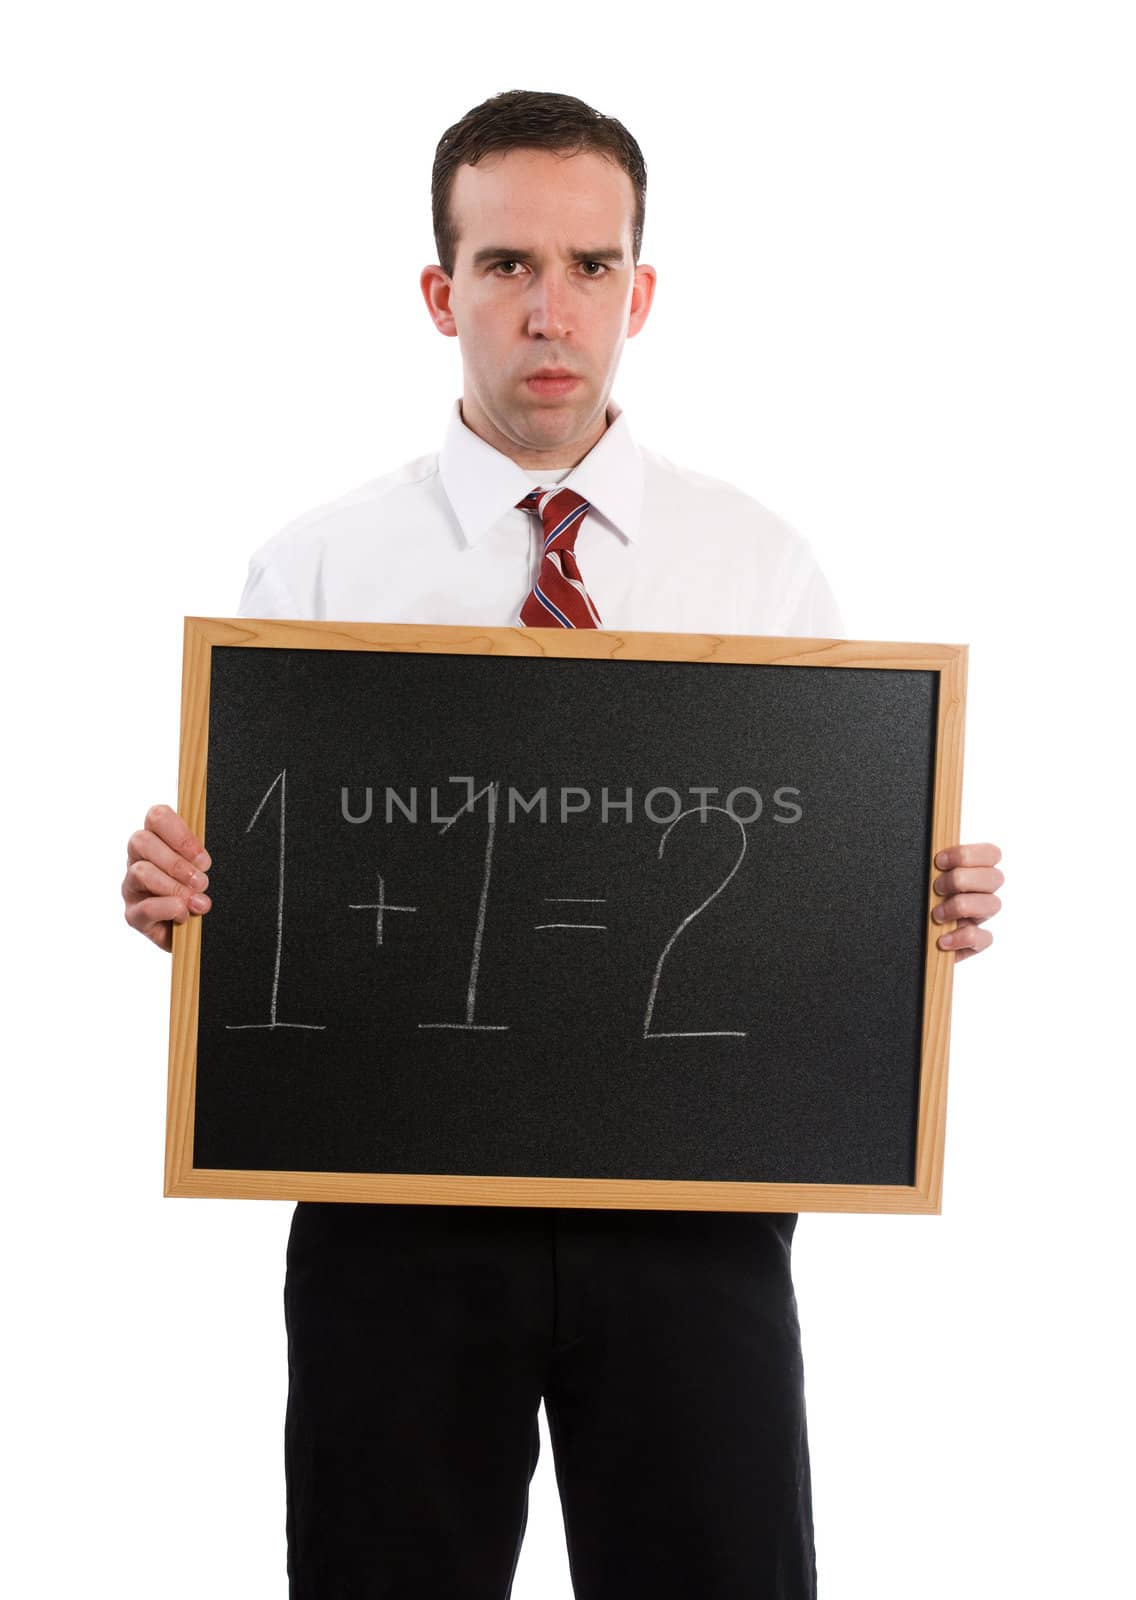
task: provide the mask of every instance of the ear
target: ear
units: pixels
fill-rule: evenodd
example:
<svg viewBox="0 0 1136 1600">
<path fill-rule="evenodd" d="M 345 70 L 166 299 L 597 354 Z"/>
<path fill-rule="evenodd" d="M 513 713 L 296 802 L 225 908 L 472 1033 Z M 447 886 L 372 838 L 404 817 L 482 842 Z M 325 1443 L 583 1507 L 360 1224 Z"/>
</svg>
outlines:
<svg viewBox="0 0 1136 1600">
<path fill-rule="evenodd" d="M 457 333 L 456 321 L 451 308 L 452 280 L 438 264 L 425 266 L 420 274 L 420 287 L 432 319 L 439 332 L 448 337 L 455 337 Z"/>
<path fill-rule="evenodd" d="M 638 333 L 644 325 L 653 302 L 657 278 L 655 269 L 651 266 L 643 264 L 635 268 L 627 331 L 627 337 L 632 337 Z"/>
</svg>

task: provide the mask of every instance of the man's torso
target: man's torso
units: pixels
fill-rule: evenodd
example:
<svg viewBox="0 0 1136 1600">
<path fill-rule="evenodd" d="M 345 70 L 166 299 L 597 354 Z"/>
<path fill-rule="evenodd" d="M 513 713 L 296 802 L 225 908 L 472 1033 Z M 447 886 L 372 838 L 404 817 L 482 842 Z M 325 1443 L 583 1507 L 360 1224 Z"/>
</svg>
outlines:
<svg viewBox="0 0 1136 1600">
<path fill-rule="evenodd" d="M 240 611 L 247 616 L 499 626 L 517 625 L 517 613 L 536 576 L 540 553 L 533 517 L 512 500 L 540 477 L 509 463 L 452 419 L 446 446 L 301 517 L 263 544 L 252 556 Z M 596 498 L 576 537 L 576 559 L 606 629 L 838 636 L 843 632 L 839 611 L 807 540 L 756 501 L 729 484 L 688 471 L 623 437 L 621 429 L 604 457 L 587 457 L 562 481 Z"/>
</svg>

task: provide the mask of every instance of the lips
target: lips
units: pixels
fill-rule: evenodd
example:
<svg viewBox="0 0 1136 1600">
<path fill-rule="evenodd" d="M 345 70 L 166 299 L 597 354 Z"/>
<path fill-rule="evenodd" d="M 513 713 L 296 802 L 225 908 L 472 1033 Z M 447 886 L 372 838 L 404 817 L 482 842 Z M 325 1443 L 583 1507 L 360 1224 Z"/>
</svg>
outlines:
<svg viewBox="0 0 1136 1600">
<path fill-rule="evenodd" d="M 554 369 L 542 369 L 526 378 L 526 384 L 537 393 L 553 396 L 569 392 L 580 380 L 579 376 L 565 369 Z"/>
</svg>

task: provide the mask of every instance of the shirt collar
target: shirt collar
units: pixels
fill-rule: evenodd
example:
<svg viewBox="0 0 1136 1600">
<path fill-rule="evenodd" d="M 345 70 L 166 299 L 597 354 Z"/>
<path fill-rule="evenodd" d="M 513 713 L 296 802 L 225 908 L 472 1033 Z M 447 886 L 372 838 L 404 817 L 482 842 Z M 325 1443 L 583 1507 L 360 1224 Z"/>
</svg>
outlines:
<svg viewBox="0 0 1136 1600">
<path fill-rule="evenodd" d="M 443 487 L 467 542 L 471 546 L 494 526 L 530 490 L 530 474 L 467 427 L 461 418 L 460 399 L 454 402 L 438 463 Z M 618 402 L 608 399 L 608 426 L 591 450 L 562 481 L 560 487 L 569 486 L 591 503 L 589 514 L 630 542 L 640 533 L 644 478 L 643 460 Z"/>
</svg>

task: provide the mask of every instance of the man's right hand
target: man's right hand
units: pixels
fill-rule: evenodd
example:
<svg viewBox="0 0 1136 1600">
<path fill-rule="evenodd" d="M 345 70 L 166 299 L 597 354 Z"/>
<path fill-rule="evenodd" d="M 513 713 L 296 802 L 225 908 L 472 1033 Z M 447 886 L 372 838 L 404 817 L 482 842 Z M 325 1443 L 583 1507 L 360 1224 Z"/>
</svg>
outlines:
<svg viewBox="0 0 1136 1600">
<path fill-rule="evenodd" d="M 172 951 L 172 924 L 184 922 L 189 915 L 207 912 L 212 901 L 203 891 L 209 882 L 205 871 L 212 862 L 201 841 L 193 834 L 180 816 L 170 806 L 158 804 L 148 810 L 143 828 L 130 836 L 127 848 L 128 867 L 122 885 L 126 922 L 164 950 Z"/>
</svg>

